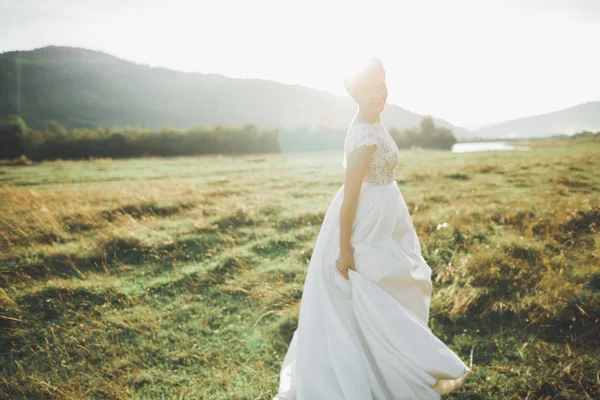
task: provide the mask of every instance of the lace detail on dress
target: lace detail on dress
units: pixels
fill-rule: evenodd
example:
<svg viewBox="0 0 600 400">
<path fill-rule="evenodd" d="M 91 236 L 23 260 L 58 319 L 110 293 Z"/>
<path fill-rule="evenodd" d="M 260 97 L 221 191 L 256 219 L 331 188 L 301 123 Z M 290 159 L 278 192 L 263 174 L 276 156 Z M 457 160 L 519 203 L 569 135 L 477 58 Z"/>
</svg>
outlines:
<svg viewBox="0 0 600 400">
<path fill-rule="evenodd" d="M 344 157 L 342 165 L 345 170 L 347 163 L 347 157 L 350 152 L 361 146 L 377 145 L 377 149 L 373 152 L 369 161 L 363 182 L 374 184 L 386 184 L 395 181 L 395 169 L 399 160 L 399 152 L 396 144 L 383 125 L 380 123 L 371 124 L 367 123 L 359 123 L 350 127 L 345 138 L 344 149 Z"/>
</svg>

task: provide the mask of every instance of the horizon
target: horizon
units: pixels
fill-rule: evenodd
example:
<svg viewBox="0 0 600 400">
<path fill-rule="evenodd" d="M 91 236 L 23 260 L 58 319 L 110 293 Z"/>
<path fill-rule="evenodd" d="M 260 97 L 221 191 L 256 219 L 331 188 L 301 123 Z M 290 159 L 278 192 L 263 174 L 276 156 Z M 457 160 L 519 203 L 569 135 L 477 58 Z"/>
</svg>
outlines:
<svg viewBox="0 0 600 400">
<path fill-rule="evenodd" d="M 297 84 L 291 84 L 264 78 L 255 78 L 251 77 L 241 78 L 228 76 L 220 73 L 205 73 L 197 71 L 184 71 L 162 66 L 153 66 L 142 62 L 138 62 L 120 57 L 114 55 L 101 50 L 65 45 L 45 45 L 45 46 L 29 49 L 21 49 L 2 51 L 0 54 L 12 52 L 29 52 L 50 47 L 63 47 L 100 53 L 117 58 L 119 60 L 153 68 L 163 68 L 177 72 L 188 73 L 196 73 L 206 75 L 217 75 L 232 79 L 241 79 L 256 80 L 275 83 L 292 86 L 296 85 L 314 90 L 323 90 L 318 88 L 310 87 Z M 560 109 L 546 111 L 539 114 L 529 115 L 515 118 L 511 120 L 515 120 L 543 115 L 562 111 L 586 104 L 600 102 L 600 100 L 590 100 Z M 461 125 L 456 124 L 451 121 L 446 121 L 460 128 L 470 131 L 505 122 L 510 120 L 498 121 L 489 123 L 485 123 Z M 328 93 L 338 96 L 346 97 L 346 96 L 324 90 Z M 388 102 L 388 104 L 407 109 L 400 105 Z M 430 115 L 434 118 L 444 119 L 434 115 L 422 114 L 424 116 Z M 408 111 L 414 111 L 408 109 Z"/>
<path fill-rule="evenodd" d="M 233 2 L 214 2 L 190 3 L 180 0 L 166 10 L 162 1 L 151 1 L 139 8 L 130 1 L 109 6 L 48 1 L 42 4 L 26 0 L 12 1 L 1 5 L 0 23 L 0 52 L 31 50 L 48 46 L 67 46 L 102 52 L 133 63 L 185 72 L 220 75 L 237 79 L 257 79 L 302 86 L 346 97 L 342 76 L 354 67 L 356 49 L 367 49 L 361 53 L 381 57 L 386 69 L 389 93 L 388 102 L 421 115 L 431 115 L 461 127 L 485 125 L 554 112 L 599 100 L 600 78 L 593 66 L 600 64 L 600 56 L 593 48 L 594 37 L 600 36 L 600 6 L 588 1 L 554 1 L 549 4 L 536 0 L 482 6 L 473 0 L 461 0 L 459 5 L 430 0 L 418 5 L 400 1 L 401 13 L 379 13 L 392 7 L 381 3 L 367 9 L 336 2 L 326 2 L 315 16 L 311 7 L 294 4 L 287 7 L 267 1 L 261 2 L 262 7 Z M 290 18 L 291 14 L 298 19 L 312 23 L 310 31 Z M 21 33 L 16 40 L 8 35 L 17 25 Z M 210 41 L 199 42 L 197 38 L 210 37 L 203 29 L 213 36 Z M 236 5 L 232 10 L 251 7 L 234 14 L 228 5 Z M 349 18 L 337 15 L 343 7 Z M 367 29 L 356 29 L 357 20 Z M 414 61 L 406 64 L 406 53 Z M 398 46 L 405 54 L 395 55 Z"/>
</svg>

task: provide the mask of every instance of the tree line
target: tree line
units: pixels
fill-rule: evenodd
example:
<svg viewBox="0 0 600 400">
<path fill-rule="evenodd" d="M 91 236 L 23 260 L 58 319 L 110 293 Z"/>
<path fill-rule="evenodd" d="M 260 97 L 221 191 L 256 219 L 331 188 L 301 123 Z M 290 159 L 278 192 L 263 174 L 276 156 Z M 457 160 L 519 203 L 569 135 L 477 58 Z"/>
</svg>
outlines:
<svg viewBox="0 0 600 400">
<path fill-rule="evenodd" d="M 577 133 L 573 134 L 570 138 L 573 140 L 600 140 L 600 131 L 599 131 L 595 133 L 590 131 L 584 130 L 584 131 Z"/>
<path fill-rule="evenodd" d="M 158 131 L 136 127 L 118 129 L 101 127 L 93 129 L 87 128 L 75 128 L 68 130 L 54 119 L 49 121 L 45 130 L 30 129 L 20 116 L 10 115 L 0 121 L 0 159 L 14 159 L 24 156 L 33 161 L 60 159 L 115 158 L 122 158 L 156 156 L 181 156 L 211 154 L 239 154 L 337 150 L 342 149 L 346 130 L 311 126 L 299 126 L 292 128 L 264 128 L 251 124 L 239 127 L 218 125 L 211 127 L 203 126 L 187 129 L 165 127 Z M 436 127 L 431 117 L 425 117 L 418 127 L 401 131 L 393 127 L 389 128 L 389 133 L 393 137 L 399 148 L 409 148 L 413 146 L 449 150 L 457 140 L 449 129 Z"/>
</svg>

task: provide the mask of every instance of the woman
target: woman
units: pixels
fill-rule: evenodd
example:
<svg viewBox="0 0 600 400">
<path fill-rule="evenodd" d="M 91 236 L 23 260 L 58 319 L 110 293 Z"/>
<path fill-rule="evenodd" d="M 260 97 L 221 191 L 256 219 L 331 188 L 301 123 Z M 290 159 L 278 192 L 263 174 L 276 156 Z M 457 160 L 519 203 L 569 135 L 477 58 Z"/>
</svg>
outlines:
<svg viewBox="0 0 600 400">
<path fill-rule="evenodd" d="M 345 81 L 346 90 L 358 105 L 358 110 L 347 132 L 344 147 L 345 180 L 328 207 L 308 267 L 300 308 L 298 326 L 294 333 L 282 366 L 277 400 L 357 400 L 440 399 L 441 395 L 456 390 L 471 371 L 454 352 L 436 337 L 428 327 L 429 310 L 432 291 L 431 269 L 422 257 L 419 241 L 403 197 L 395 180 L 395 170 L 399 156 L 398 148 L 379 119 L 388 98 L 384 69 L 380 60 L 372 58 L 356 76 Z"/>
</svg>

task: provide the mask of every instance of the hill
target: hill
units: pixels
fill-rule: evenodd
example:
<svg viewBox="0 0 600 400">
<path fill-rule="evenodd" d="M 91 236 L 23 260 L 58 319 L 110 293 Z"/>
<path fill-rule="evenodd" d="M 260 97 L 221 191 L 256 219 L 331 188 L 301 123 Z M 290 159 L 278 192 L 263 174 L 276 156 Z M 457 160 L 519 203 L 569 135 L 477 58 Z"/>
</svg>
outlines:
<svg viewBox="0 0 600 400">
<path fill-rule="evenodd" d="M 39 129 L 45 128 L 49 119 L 57 120 L 68 128 L 79 127 L 83 128 L 140 126 L 157 129 L 167 126 L 186 128 L 202 125 L 238 125 L 254 124 L 267 127 L 291 126 L 300 124 L 321 125 L 337 128 L 346 128 L 355 112 L 355 105 L 351 99 L 306 87 L 256 79 L 237 79 L 215 74 L 191 73 L 133 63 L 101 52 L 71 47 L 49 46 L 29 51 L 13 51 L 0 54 L 0 116 L 19 113 L 29 126 Z M 389 103 L 383 114 L 385 124 L 403 129 L 419 125 L 422 116 Z M 469 133 L 441 119 L 434 119 L 437 126 L 450 128 L 458 137 Z"/>
<path fill-rule="evenodd" d="M 534 116 L 510 120 L 489 125 L 473 131 L 474 134 L 482 138 L 516 138 L 520 137 L 524 138 L 543 137 L 560 134 L 571 134 L 585 130 L 594 131 L 600 131 L 600 101 L 586 103 L 566 109 L 550 113 Z"/>
</svg>

